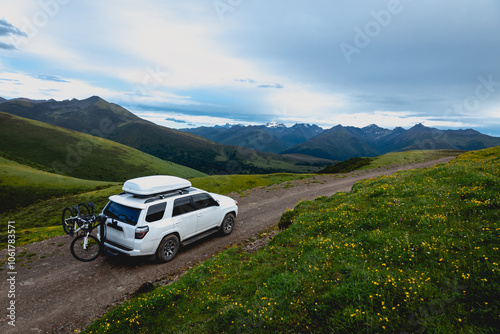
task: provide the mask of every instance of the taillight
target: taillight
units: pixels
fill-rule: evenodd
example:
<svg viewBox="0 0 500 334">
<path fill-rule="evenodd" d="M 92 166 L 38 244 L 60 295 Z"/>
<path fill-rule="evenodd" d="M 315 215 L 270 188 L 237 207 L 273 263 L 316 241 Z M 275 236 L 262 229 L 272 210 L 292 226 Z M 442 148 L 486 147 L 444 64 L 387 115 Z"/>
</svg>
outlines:
<svg viewBox="0 0 500 334">
<path fill-rule="evenodd" d="M 149 228 L 148 226 L 144 226 L 142 227 L 137 227 L 135 230 L 135 239 L 143 239 L 145 237 L 149 230 Z"/>
</svg>

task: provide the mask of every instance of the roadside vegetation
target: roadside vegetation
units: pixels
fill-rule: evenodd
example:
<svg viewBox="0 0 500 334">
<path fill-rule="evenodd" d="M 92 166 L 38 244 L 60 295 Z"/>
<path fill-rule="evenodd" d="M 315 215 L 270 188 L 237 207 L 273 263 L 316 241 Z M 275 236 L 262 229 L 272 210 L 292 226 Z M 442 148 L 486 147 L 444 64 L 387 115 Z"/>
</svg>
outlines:
<svg viewBox="0 0 500 334">
<path fill-rule="evenodd" d="M 450 163 L 424 169 L 405 171 L 360 182 L 350 192 L 299 203 L 294 210 L 288 211 L 281 218 L 291 222 L 290 227 L 275 235 L 266 246 L 254 253 L 246 253 L 243 246 L 234 246 L 188 271 L 178 281 L 137 297 L 115 308 L 85 329 L 83 333 L 161 333 L 166 332 L 213 333 L 254 333 L 258 332 L 281 333 L 379 333 L 383 332 L 494 333 L 500 328 L 500 197 L 500 147 L 462 154 Z"/>
<path fill-rule="evenodd" d="M 361 168 L 370 164 L 375 158 L 356 157 L 358 158 L 352 158 L 348 160 L 329 166 L 319 172 L 321 174 L 329 174 L 344 173 L 348 173 Z"/>
<path fill-rule="evenodd" d="M 348 173 L 357 170 L 363 170 L 383 167 L 393 165 L 405 165 L 419 163 L 431 160 L 436 160 L 440 158 L 452 156 L 457 156 L 465 152 L 464 151 L 454 150 L 447 150 L 444 149 L 440 150 L 415 150 L 399 152 L 393 152 L 372 158 L 366 157 L 362 157 L 352 158 L 329 166 L 320 171 L 321 174 L 325 174 Z"/>
<path fill-rule="evenodd" d="M 418 163 L 427 161 L 431 160 L 435 160 L 446 157 L 453 156 L 457 156 L 465 152 L 464 151 L 456 150 L 451 150 L 442 149 L 438 150 L 415 150 L 399 152 L 393 152 L 382 155 L 376 157 L 367 165 L 360 168 L 360 170 L 369 169 L 387 166 L 392 165 L 404 165 Z"/>
</svg>

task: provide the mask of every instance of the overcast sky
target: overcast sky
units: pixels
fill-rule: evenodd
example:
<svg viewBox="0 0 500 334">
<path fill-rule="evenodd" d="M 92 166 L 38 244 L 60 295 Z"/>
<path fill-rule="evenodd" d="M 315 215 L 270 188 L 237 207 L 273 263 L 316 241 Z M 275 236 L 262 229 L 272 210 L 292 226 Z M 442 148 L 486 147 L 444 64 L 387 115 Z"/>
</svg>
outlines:
<svg viewBox="0 0 500 334">
<path fill-rule="evenodd" d="M 495 0 L 388 1 L 300 0 L 144 0 L 140 1 L 114 0 L 0 0 L 0 97 L 9 98 L 24 97 L 34 99 L 82 99 L 95 95 L 123 106 L 140 116 L 174 128 L 230 123 L 261 124 L 276 121 L 291 125 L 298 123 L 312 123 L 328 128 L 338 124 L 362 127 L 374 123 L 387 128 L 401 126 L 408 128 L 418 123 L 444 129 L 473 128 L 484 133 L 500 136 L 500 2 Z"/>
</svg>

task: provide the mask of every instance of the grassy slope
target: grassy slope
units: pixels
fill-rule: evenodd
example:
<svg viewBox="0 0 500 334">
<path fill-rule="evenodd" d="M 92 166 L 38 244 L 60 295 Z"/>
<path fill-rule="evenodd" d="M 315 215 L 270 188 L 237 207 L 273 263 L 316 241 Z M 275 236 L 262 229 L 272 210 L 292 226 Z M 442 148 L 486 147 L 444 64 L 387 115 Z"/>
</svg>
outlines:
<svg viewBox="0 0 500 334">
<path fill-rule="evenodd" d="M 40 122 L 27 119 L 0 112 L 0 156 L 46 171 L 89 180 L 114 181 L 123 181 L 137 176 L 157 174 L 168 174 L 188 178 L 206 175 L 205 174 L 192 169 L 165 161 L 118 143 Z"/>
<path fill-rule="evenodd" d="M 432 160 L 435 160 L 443 157 L 456 156 L 465 152 L 454 150 L 413 150 L 415 151 L 393 152 L 389 153 L 372 158 L 368 158 L 364 157 L 354 158 L 331 165 L 319 172 L 320 173 L 347 173 L 356 170 L 362 170 L 376 168 L 391 165 L 405 165 L 419 163 Z"/>
<path fill-rule="evenodd" d="M 281 219 L 292 219 L 292 226 L 274 237 L 266 247 L 251 255 L 235 246 L 189 271 L 176 282 L 134 299 L 114 309 L 86 329 L 85 333 L 162 333 L 166 327 L 173 332 L 208 333 L 235 332 L 303 332 L 326 333 L 338 332 L 369 333 L 385 332 L 495 333 L 500 326 L 500 250 L 500 197 L 500 147 L 464 154 L 449 164 L 421 170 L 406 171 L 361 182 L 350 192 L 300 203 L 293 211 L 287 211 Z"/>
<path fill-rule="evenodd" d="M 403 165 L 408 164 L 418 163 L 431 160 L 435 160 L 441 158 L 451 156 L 455 156 L 463 153 L 463 151 L 451 150 L 412 150 L 414 151 L 393 152 L 378 156 L 374 158 L 372 162 L 368 165 L 361 168 L 361 170 L 374 168 L 386 166 L 388 165 L 403 164 Z"/>
<path fill-rule="evenodd" d="M 0 175 L 2 176 L 0 180 L 0 213 L 17 208 L 27 206 L 45 199 L 70 195 L 108 187 L 117 183 L 109 182 L 84 180 L 50 173 L 38 170 L 0 157 Z"/>
</svg>

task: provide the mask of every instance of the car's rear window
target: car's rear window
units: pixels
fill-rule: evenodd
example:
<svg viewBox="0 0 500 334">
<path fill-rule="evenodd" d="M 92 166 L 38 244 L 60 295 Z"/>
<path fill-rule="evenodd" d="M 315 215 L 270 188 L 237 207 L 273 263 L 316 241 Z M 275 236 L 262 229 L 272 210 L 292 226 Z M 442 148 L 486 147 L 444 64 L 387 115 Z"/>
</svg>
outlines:
<svg viewBox="0 0 500 334">
<path fill-rule="evenodd" d="M 128 207 L 117 203 L 112 201 L 110 201 L 104 210 L 104 214 L 109 217 L 126 223 L 132 225 L 136 225 L 140 214 L 140 209 Z"/>
</svg>

